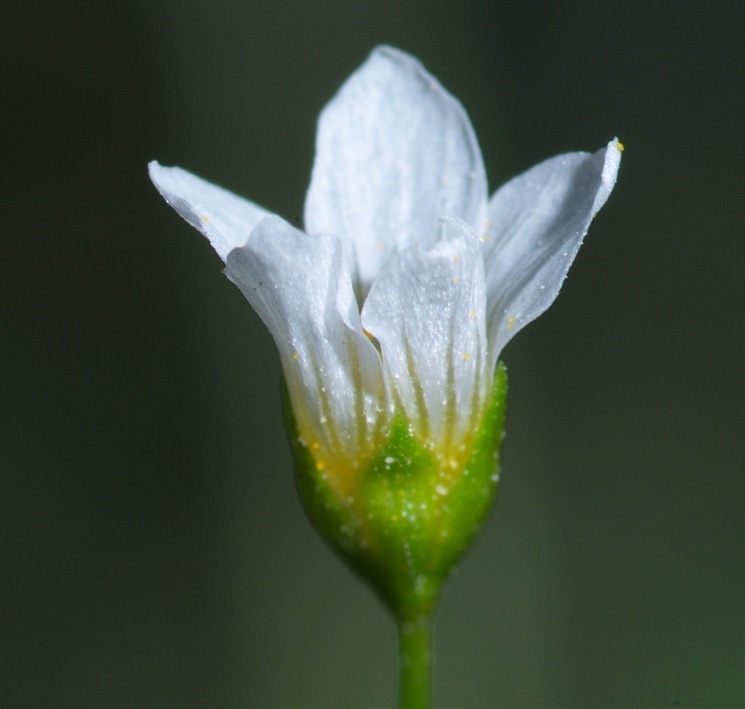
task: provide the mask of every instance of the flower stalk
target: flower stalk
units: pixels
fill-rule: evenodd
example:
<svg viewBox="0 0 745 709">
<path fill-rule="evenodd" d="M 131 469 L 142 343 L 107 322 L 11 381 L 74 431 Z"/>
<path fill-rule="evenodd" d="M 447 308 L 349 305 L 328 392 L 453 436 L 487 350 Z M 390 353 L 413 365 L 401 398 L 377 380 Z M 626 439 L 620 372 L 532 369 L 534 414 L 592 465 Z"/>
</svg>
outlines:
<svg viewBox="0 0 745 709">
<path fill-rule="evenodd" d="M 398 640 L 399 690 L 399 709 L 428 709 L 430 705 L 432 665 L 432 615 L 427 613 L 400 620 L 397 625 Z"/>
</svg>

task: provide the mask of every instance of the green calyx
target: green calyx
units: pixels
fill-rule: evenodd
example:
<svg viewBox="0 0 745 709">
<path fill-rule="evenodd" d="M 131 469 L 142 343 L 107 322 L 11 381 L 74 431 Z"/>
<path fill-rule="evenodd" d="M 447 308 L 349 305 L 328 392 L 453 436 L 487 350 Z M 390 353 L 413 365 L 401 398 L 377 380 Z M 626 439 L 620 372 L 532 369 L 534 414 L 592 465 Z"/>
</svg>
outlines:
<svg viewBox="0 0 745 709">
<path fill-rule="evenodd" d="M 467 548 L 491 509 L 498 485 L 499 448 L 503 434 L 507 387 L 506 371 L 501 362 L 497 368 L 490 403 L 475 434 L 457 464 L 433 453 L 415 438 L 403 416 L 397 417 L 385 444 L 360 476 L 353 494 L 341 498 L 317 469 L 314 458 L 297 433 L 289 400 L 285 405 L 291 442 L 295 453 L 298 490 L 307 513 L 318 531 L 352 568 L 371 584 L 398 618 L 408 618 L 431 614 L 436 604 L 442 584 L 455 563 Z"/>
</svg>

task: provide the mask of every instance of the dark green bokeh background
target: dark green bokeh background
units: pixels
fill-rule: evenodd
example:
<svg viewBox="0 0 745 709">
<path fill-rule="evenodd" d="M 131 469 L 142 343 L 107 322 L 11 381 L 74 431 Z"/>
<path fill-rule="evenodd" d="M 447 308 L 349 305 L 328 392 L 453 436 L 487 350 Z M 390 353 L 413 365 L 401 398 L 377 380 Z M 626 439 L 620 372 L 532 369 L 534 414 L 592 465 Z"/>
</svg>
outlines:
<svg viewBox="0 0 745 709">
<path fill-rule="evenodd" d="M 437 622 L 436 707 L 741 707 L 745 701 L 745 392 L 743 319 L 745 246 L 743 155 L 745 9 L 738 3 L 408 2 L 90 2 L 14 4 L 0 26 L 2 169 L 0 479 L 0 703 L 10 707 L 317 707 L 379 709 L 395 702 L 394 630 L 379 602 L 331 554 L 310 529 L 296 499 L 280 411 L 278 363 L 272 342 L 205 242 L 164 205 L 146 178 L 148 159 L 185 166 L 294 220 L 299 219 L 312 160 L 315 123 L 320 108 L 376 43 L 389 42 L 415 54 L 467 107 L 482 146 L 492 188 L 541 159 L 570 149 L 596 150 L 617 133 L 627 147 L 616 191 L 595 224 L 556 305 L 505 350 L 511 385 L 501 493 L 492 519 L 446 591 Z"/>
</svg>

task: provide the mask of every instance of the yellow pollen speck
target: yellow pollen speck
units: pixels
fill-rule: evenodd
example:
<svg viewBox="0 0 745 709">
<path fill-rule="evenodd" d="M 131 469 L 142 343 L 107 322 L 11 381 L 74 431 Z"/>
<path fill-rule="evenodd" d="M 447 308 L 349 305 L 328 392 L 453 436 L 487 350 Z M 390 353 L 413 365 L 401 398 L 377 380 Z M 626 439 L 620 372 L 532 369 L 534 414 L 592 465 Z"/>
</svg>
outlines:
<svg viewBox="0 0 745 709">
<path fill-rule="evenodd" d="M 376 241 L 375 244 L 375 248 L 378 249 L 382 249 L 384 245 L 382 241 Z"/>
<path fill-rule="evenodd" d="M 469 315 L 471 318 L 475 318 L 476 316 L 476 312 L 472 311 L 471 311 Z"/>
<path fill-rule="evenodd" d="M 488 241 L 489 236 L 485 233 L 481 235 L 481 240 L 485 242 Z"/>
<path fill-rule="evenodd" d="M 203 222 L 207 222 L 209 221 L 207 216 L 204 216 L 203 218 Z"/>
<path fill-rule="evenodd" d="M 296 351 L 293 355 L 293 359 L 297 360 L 299 359 L 299 355 Z"/>
<path fill-rule="evenodd" d="M 456 284 L 460 281 L 459 280 L 457 277 L 454 277 L 452 280 L 453 283 Z"/>
<path fill-rule="evenodd" d="M 470 353 L 465 353 L 463 356 L 464 360 L 469 360 L 471 356 Z"/>
<path fill-rule="evenodd" d="M 616 146 L 620 152 L 623 152 L 625 149 L 624 145 L 619 141 L 616 141 Z"/>
<path fill-rule="evenodd" d="M 320 444 L 316 441 L 317 442 L 313 442 L 311 446 L 314 450 L 318 450 L 320 448 Z"/>
<path fill-rule="evenodd" d="M 392 515 L 391 520 L 394 522 L 398 521 L 398 516 L 396 515 Z"/>
<path fill-rule="evenodd" d="M 457 262 L 459 261 L 459 257 L 460 256 L 456 255 L 454 256 L 453 257 L 453 262 Z"/>
<path fill-rule="evenodd" d="M 325 467 L 323 462 L 321 461 L 317 461 L 315 466 L 318 471 L 322 471 L 324 468 Z"/>
<path fill-rule="evenodd" d="M 515 317 L 513 316 L 508 317 L 507 326 L 508 329 L 512 329 L 514 325 Z"/>
</svg>

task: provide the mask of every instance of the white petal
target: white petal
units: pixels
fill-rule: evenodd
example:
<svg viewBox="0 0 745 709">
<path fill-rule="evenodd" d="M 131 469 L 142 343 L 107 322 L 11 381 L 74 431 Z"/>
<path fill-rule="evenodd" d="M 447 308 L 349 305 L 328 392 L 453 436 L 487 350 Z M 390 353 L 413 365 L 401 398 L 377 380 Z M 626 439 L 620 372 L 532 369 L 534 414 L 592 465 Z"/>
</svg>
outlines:
<svg viewBox="0 0 745 709">
<path fill-rule="evenodd" d="M 261 220 L 244 248 L 233 250 L 228 256 L 226 274 L 242 291 L 273 336 L 279 351 L 298 426 L 318 460 L 331 459 L 363 464 L 386 418 L 379 413 L 385 409 L 381 361 L 377 349 L 363 333 L 343 245 L 338 237 L 326 235 L 309 236 L 299 231 L 280 218 L 274 216 Z"/>
<path fill-rule="evenodd" d="M 500 351 L 517 332 L 547 309 L 556 297 L 594 216 L 606 201 L 615 183 L 620 157 L 617 139 L 595 154 L 571 153 L 554 157 L 536 166 L 507 183 L 497 191 L 490 201 L 484 248 L 488 309 L 487 319 L 490 345 L 490 367 L 494 366 Z"/>
<path fill-rule="evenodd" d="M 235 248 L 241 247 L 246 243 L 251 232 L 258 222 L 271 213 L 249 201 L 177 167 L 165 167 L 153 160 L 149 165 L 150 178 L 167 202 L 188 222 L 206 236 L 221 259 L 225 262 L 230 251 Z"/>
<path fill-rule="evenodd" d="M 385 260 L 392 253 L 416 241 L 424 245 L 435 241 L 439 232 L 438 217 L 454 215 L 471 224 L 481 224 L 487 195 L 485 175 L 481 155 L 471 124 L 463 107 L 411 56 L 386 46 L 375 49 L 365 63 L 348 79 L 320 116 L 316 145 L 316 156 L 305 207 L 305 231 L 335 233 L 354 241 L 360 291 L 364 294 Z"/>
<path fill-rule="evenodd" d="M 479 241 L 469 226 L 460 220 L 449 218 L 443 221 L 443 238 L 429 248 L 413 245 L 391 257 L 374 282 L 364 306 L 362 317 L 363 326 L 379 341 L 387 378 L 395 399 L 421 438 L 445 447 L 463 439 L 475 422 L 488 388 L 486 381 L 485 292 L 483 262 Z"/>
</svg>

